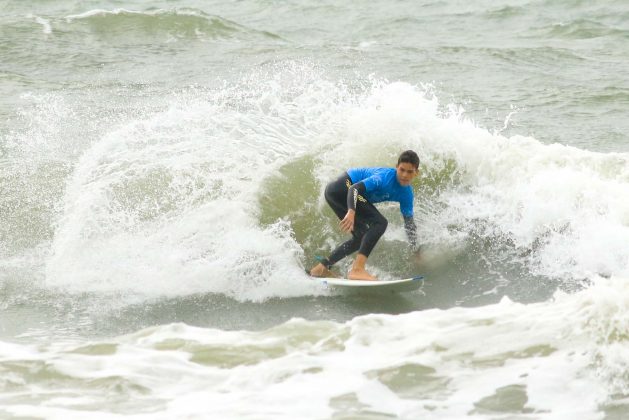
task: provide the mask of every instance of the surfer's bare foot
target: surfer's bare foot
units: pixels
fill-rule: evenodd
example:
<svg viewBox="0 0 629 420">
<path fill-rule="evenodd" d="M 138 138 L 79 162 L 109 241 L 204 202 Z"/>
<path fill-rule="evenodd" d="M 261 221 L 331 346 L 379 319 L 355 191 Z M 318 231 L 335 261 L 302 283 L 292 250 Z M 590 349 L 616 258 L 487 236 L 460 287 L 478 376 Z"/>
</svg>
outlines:
<svg viewBox="0 0 629 420">
<path fill-rule="evenodd" d="M 377 280 L 375 276 L 372 275 L 366 271 L 365 267 L 367 260 L 367 256 L 361 253 L 358 253 L 350 271 L 348 273 L 348 279 L 353 280 Z"/>
<path fill-rule="evenodd" d="M 364 269 L 351 269 L 348 273 L 348 279 L 353 280 L 377 280 L 377 278 L 369 273 Z"/>
<path fill-rule="evenodd" d="M 310 275 L 314 277 L 332 278 L 336 278 L 340 276 L 330 270 L 324 265 L 321 263 L 319 263 L 310 270 Z"/>
</svg>

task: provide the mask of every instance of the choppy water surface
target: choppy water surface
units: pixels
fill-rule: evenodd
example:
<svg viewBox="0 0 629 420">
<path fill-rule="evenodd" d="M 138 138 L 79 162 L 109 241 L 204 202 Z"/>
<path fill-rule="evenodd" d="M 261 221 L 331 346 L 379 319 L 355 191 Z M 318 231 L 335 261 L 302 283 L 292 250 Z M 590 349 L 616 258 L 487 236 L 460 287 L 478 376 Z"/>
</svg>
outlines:
<svg viewBox="0 0 629 420">
<path fill-rule="evenodd" d="M 629 411 L 629 292 L 629 119 L 629 48 L 629 8 L 622 2 L 549 1 L 348 3 L 292 1 L 188 2 L 66 2 L 4 3 L 0 29 L 0 417 L 55 418 L 381 418 L 540 418 L 623 419 Z M 397 278 L 420 272 L 427 277 L 421 292 L 385 297 L 337 295 L 319 287 L 302 270 L 344 238 L 321 197 L 325 183 L 350 166 L 393 165 L 400 151 L 410 148 L 421 154 L 421 177 L 415 184 L 415 217 L 426 251 L 420 263 L 411 258 L 396 206 L 380 206 L 391 224 L 369 262 L 380 278 Z"/>
</svg>

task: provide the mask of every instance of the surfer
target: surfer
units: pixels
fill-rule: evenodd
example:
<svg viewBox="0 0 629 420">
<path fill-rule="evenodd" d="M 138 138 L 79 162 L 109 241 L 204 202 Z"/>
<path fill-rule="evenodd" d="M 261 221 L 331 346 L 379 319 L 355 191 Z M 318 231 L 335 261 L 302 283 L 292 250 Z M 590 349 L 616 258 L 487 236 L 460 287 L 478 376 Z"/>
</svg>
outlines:
<svg viewBox="0 0 629 420">
<path fill-rule="evenodd" d="M 410 185 L 413 179 L 419 175 L 419 157 L 413 150 L 407 150 L 400 155 L 395 168 L 372 167 L 364 168 L 351 168 L 340 177 L 326 186 L 324 195 L 327 202 L 340 220 L 340 226 L 343 232 L 351 233 L 352 238 L 337 247 L 328 257 L 323 259 L 309 271 L 310 275 L 317 277 L 335 277 L 330 269 L 335 263 L 358 250 L 356 258 L 348 274 L 348 279 L 357 280 L 377 280 L 365 268 L 368 257 L 387 227 L 388 221 L 373 204 L 386 201 L 399 202 L 407 236 L 413 249 L 417 250 L 416 227 L 413 218 L 413 191 Z"/>
</svg>

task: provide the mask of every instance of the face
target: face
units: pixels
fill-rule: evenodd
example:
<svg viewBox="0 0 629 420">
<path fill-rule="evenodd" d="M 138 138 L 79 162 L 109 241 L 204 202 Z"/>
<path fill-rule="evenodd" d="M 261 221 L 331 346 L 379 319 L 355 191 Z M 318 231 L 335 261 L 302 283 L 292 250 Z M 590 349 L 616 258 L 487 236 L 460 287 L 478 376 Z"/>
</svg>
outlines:
<svg viewBox="0 0 629 420">
<path fill-rule="evenodd" d="M 396 167 L 397 179 L 401 186 L 405 186 L 410 185 L 412 181 L 415 177 L 419 175 L 419 170 L 414 167 L 411 163 L 401 162 Z"/>
</svg>

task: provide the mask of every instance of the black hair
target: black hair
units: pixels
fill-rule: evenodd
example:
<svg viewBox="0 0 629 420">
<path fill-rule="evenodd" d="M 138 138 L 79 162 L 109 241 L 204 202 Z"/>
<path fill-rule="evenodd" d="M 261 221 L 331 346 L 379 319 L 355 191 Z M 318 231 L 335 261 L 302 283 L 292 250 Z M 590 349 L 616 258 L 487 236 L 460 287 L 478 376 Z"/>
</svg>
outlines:
<svg viewBox="0 0 629 420">
<path fill-rule="evenodd" d="M 412 150 L 407 150 L 403 152 L 402 153 L 398 159 L 398 165 L 401 163 L 408 163 L 412 164 L 417 170 L 419 168 L 420 160 L 417 154 L 417 153 Z"/>
</svg>

